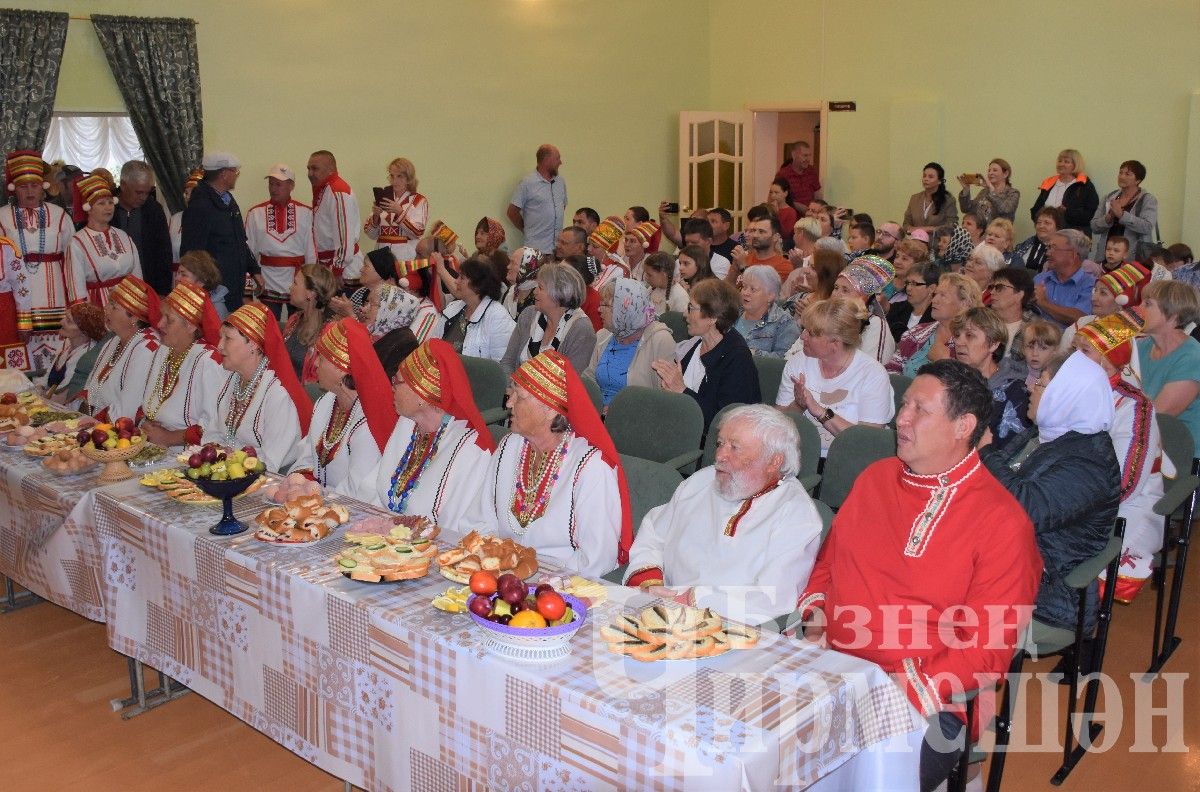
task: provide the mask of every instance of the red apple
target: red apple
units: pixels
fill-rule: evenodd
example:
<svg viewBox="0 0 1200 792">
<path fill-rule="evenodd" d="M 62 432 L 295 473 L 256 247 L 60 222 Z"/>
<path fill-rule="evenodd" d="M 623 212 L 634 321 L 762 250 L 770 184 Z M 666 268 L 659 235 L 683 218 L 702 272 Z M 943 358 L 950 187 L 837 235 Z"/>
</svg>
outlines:
<svg viewBox="0 0 1200 792">
<path fill-rule="evenodd" d="M 200 453 L 193 453 L 188 460 L 189 467 L 194 468 L 200 468 L 204 463 Z"/>
<path fill-rule="evenodd" d="M 211 464 L 217 460 L 217 454 L 215 448 L 210 445 L 205 445 L 199 453 L 201 459 L 201 463 Z"/>
<path fill-rule="evenodd" d="M 9 404 L 16 404 L 18 400 L 16 394 L 11 392 L 7 392 L 0 396 L 0 404 L 8 405 Z"/>
<path fill-rule="evenodd" d="M 77 444 L 81 447 L 85 445 L 91 438 L 91 432 L 87 430 L 80 430 L 76 436 Z"/>
<path fill-rule="evenodd" d="M 91 432 L 91 440 L 96 448 L 102 448 L 104 443 L 109 439 L 107 431 L 96 429 Z"/>
<path fill-rule="evenodd" d="M 257 451 L 254 447 L 250 446 L 245 446 L 241 449 L 248 457 L 257 457 Z"/>
</svg>

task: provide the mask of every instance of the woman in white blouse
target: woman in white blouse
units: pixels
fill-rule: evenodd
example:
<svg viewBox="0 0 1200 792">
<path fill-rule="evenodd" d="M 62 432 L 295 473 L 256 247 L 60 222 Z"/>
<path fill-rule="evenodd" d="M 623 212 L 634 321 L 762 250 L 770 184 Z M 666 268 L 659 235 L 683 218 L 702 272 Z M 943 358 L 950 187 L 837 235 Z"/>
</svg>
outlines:
<svg viewBox="0 0 1200 792">
<path fill-rule="evenodd" d="M 500 302 L 502 294 L 502 281 L 488 258 L 477 256 L 462 262 L 456 282 L 457 299 L 450 303 L 442 313 L 445 321 L 441 338 L 463 355 L 499 361 L 503 356 L 515 326 L 515 321 Z"/>
<path fill-rule="evenodd" d="M 314 404 L 312 421 L 292 471 L 308 471 L 324 488 L 367 502 L 374 502 L 374 476 L 383 450 L 398 419 L 389 394 L 388 379 L 374 350 L 367 329 L 355 319 L 344 318 L 325 326 L 316 346 L 316 382 L 327 392 Z"/>
<path fill-rule="evenodd" d="M 270 472 L 286 472 L 300 453 L 302 439 L 308 432 L 312 416 L 312 404 L 295 373 L 273 314 L 262 303 L 246 303 L 229 315 L 221 329 L 221 339 L 218 348 L 223 357 L 222 364 L 232 374 L 219 394 L 215 411 L 217 425 L 208 427 L 203 440 L 237 448 L 249 445 L 257 448 L 259 457 Z"/>
</svg>

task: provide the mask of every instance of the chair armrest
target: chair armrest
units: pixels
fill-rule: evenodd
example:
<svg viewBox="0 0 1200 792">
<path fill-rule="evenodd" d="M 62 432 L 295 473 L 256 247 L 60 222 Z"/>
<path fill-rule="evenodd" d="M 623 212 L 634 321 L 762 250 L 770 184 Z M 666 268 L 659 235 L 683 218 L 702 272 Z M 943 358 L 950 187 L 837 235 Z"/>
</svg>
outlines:
<svg viewBox="0 0 1200 792">
<path fill-rule="evenodd" d="M 627 569 L 627 565 L 621 565 L 616 568 L 608 572 L 600 577 L 604 580 L 613 583 L 617 585 L 621 585 Z"/>
<path fill-rule="evenodd" d="M 793 629 L 800 633 L 803 623 L 800 611 L 796 610 L 791 613 L 779 619 L 779 633 L 783 634 Z"/>
<path fill-rule="evenodd" d="M 1065 581 L 1068 586 L 1075 589 L 1082 589 L 1087 587 L 1111 561 L 1118 557 L 1122 549 L 1123 539 L 1114 537 L 1109 539 L 1107 544 L 1103 551 L 1097 555 L 1080 563 L 1066 576 Z"/>
<path fill-rule="evenodd" d="M 664 462 L 665 465 L 677 470 L 692 464 L 701 457 L 703 452 L 699 449 L 693 451 L 689 451 L 672 458 Z"/>
<path fill-rule="evenodd" d="M 1187 475 L 1178 478 L 1166 487 L 1163 497 L 1152 507 L 1155 513 L 1165 517 L 1171 515 L 1187 501 L 1200 482 L 1195 476 Z"/>
<path fill-rule="evenodd" d="M 821 480 L 821 475 L 816 473 L 799 477 L 799 481 L 807 493 L 811 496 L 815 491 Z"/>
</svg>

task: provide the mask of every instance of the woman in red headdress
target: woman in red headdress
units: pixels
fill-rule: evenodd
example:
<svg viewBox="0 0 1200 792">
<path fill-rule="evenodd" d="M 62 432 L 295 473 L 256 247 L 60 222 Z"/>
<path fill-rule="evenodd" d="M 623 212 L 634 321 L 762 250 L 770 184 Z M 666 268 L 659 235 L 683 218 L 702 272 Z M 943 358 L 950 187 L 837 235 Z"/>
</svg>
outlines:
<svg viewBox="0 0 1200 792">
<path fill-rule="evenodd" d="M 75 200 L 87 215 L 86 225 L 75 233 L 67 252 L 68 270 L 75 285 L 76 295 L 86 293 L 90 301 L 102 308 L 108 302 L 110 292 L 125 276 L 132 275 L 141 278 L 142 272 L 138 250 L 126 232 L 110 225 L 116 206 L 111 184 L 100 175 L 92 174 L 75 183 Z"/>
<path fill-rule="evenodd" d="M 461 528 L 512 539 L 536 549 L 540 558 L 587 576 L 597 577 L 628 561 L 632 532 L 628 491 L 617 452 L 578 375 L 563 355 L 551 349 L 524 362 L 514 373 L 508 403 L 512 416 L 512 433 L 500 441 L 485 475 L 480 499 Z"/>
<path fill-rule="evenodd" d="M 161 303 L 160 342 L 145 368 L 144 387 L 141 402 L 142 427 L 149 441 L 164 447 L 199 444 L 205 427 L 214 424 L 217 397 L 230 375 L 222 366 L 216 347 L 220 339 L 220 322 L 207 292 L 197 285 L 181 281 Z"/>
<path fill-rule="evenodd" d="M 105 325 L 113 335 L 101 348 L 81 398 L 83 408 L 96 416 L 110 418 L 133 417 L 141 403 L 149 361 L 159 345 L 156 327 L 160 318 L 160 304 L 158 296 L 151 287 L 139 278 L 129 275 L 113 289 L 104 308 Z"/>
<path fill-rule="evenodd" d="M 375 352 L 367 329 L 357 320 L 344 318 L 325 326 L 315 348 L 315 371 L 317 384 L 327 391 L 314 405 L 312 421 L 299 458 L 292 471 L 309 471 L 323 487 L 368 502 L 375 501 L 374 485 L 376 469 L 382 452 L 398 419 L 390 397 L 387 376 Z"/>
<path fill-rule="evenodd" d="M 375 502 L 397 513 L 426 516 L 451 533 L 458 533 L 460 520 L 474 507 L 495 443 L 475 404 L 467 376 L 458 355 L 448 343 L 436 338 L 422 344 L 402 361 L 393 382 L 394 407 L 400 417 L 384 451 L 375 478 Z"/>
<path fill-rule="evenodd" d="M 269 472 L 286 471 L 295 461 L 302 448 L 301 440 L 308 432 L 312 414 L 312 403 L 301 385 L 292 366 L 275 318 L 265 306 L 259 303 L 246 303 L 230 314 L 221 327 L 218 349 L 225 369 L 233 373 L 218 394 L 214 423 L 207 426 L 204 440 L 236 448 L 253 446 Z"/>
</svg>

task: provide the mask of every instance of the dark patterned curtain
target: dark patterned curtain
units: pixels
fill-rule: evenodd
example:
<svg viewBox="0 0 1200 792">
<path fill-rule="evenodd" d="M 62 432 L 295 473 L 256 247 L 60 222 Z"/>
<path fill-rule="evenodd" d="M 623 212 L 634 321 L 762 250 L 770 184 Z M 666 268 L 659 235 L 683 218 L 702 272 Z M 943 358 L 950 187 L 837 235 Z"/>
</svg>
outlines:
<svg viewBox="0 0 1200 792">
<path fill-rule="evenodd" d="M 132 124 L 149 162 L 158 177 L 159 189 L 172 211 L 183 210 L 182 190 L 189 171 L 200 164 L 203 150 L 201 90 L 194 20 L 92 15 L 91 19 L 130 115 Z"/>
<path fill-rule="evenodd" d="M 0 154 L 22 148 L 41 149 L 47 137 L 52 114 L 69 20 L 68 13 L 12 10 L 0 10 Z"/>
</svg>

